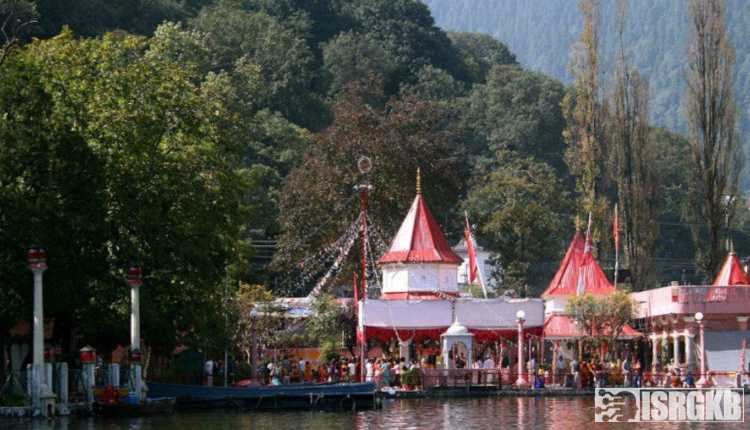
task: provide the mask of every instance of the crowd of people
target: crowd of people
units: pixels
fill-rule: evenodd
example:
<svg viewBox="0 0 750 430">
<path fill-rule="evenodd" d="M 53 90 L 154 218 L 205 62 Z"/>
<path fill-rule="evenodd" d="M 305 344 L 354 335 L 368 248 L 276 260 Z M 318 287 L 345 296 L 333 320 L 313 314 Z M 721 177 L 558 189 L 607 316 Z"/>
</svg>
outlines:
<svg viewBox="0 0 750 430">
<path fill-rule="evenodd" d="M 257 368 L 257 373 L 262 384 L 269 385 L 277 385 L 299 383 L 325 383 L 354 382 L 358 381 L 358 360 L 346 358 L 336 358 L 327 362 L 313 363 L 307 360 L 284 355 L 280 361 L 269 360 L 263 363 Z"/>
<path fill-rule="evenodd" d="M 533 388 L 544 388 L 549 384 L 571 388 L 586 389 L 615 386 L 632 387 L 660 387 L 687 388 L 695 386 L 695 375 L 676 366 L 668 366 L 655 372 L 645 368 L 639 359 L 628 358 L 604 360 L 586 357 L 580 361 L 576 358 L 568 359 L 559 354 L 553 367 L 550 362 L 539 364 L 534 356 L 525 361 L 525 376 Z M 313 362 L 285 354 L 281 359 L 263 361 L 256 370 L 259 383 L 265 385 L 280 385 L 300 383 L 324 383 L 357 382 L 363 379 L 368 382 L 374 382 L 379 388 L 412 385 L 403 376 L 415 370 L 443 367 L 440 359 L 407 360 L 403 357 L 392 357 L 368 358 L 361 370 L 358 358 L 335 358 L 325 362 Z M 491 381 L 500 382 L 500 378 L 512 378 L 517 366 L 508 355 L 496 359 L 491 353 L 481 356 L 469 364 L 464 354 L 457 354 L 454 359 L 453 367 L 457 369 L 492 370 L 482 377 L 482 372 L 475 372 L 479 383 Z M 213 377 L 227 371 L 221 361 L 208 360 L 205 365 L 206 384 L 213 385 Z M 359 374 L 364 371 L 364 378 Z M 508 375 L 499 377 L 492 375 Z"/>
</svg>

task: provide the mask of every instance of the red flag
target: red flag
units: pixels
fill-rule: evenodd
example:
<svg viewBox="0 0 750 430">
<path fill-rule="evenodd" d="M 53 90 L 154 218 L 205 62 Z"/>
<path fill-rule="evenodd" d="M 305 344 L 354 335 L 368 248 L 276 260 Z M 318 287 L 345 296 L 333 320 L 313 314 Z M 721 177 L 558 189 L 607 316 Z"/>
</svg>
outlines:
<svg viewBox="0 0 750 430">
<path fill-rule="evenodd" d="M 476 253 L 473 240 L 471 229 L 468 218 L 468 214 L 465 212 L 465 239 L 467 246 L 469 261 L 469 284 L 472 284 L 478 280 L 478 269 Z"/>
<path fill-rule="evenodd" d="M 616 202 L 615 206 L 614 210 L 615 210 L 614 216 L 613 227 L 613 233 L 615 244 L 615 249 L 619 251 L 620 243 L 620 228 L 619 223 L 618 206 Z"/>
</svg>

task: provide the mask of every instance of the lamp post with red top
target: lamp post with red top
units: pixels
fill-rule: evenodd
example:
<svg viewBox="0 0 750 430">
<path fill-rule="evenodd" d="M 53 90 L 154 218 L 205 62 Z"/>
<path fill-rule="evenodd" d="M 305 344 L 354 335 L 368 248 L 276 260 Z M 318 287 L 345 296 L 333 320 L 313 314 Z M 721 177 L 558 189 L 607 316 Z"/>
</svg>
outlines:
<svg viewBox="0 0 750 430">
<path fill-rule="evenodd" d="M 47 267 L 47 252 L 45 248 L 40 246 L 31 246 L 27 251 L 27 258 L 29 269 L 33 272 L 34 292 L 33 344 L 32 385 L 32 406 L 36 413 L 43 413 L 42 409 L 41 398 L 51 394 L 49 387 L 45 380 L 44 363 L 44 332 L 43 299 L 43 274 Z"/>
<path fill-rule="evenodd" d="M 142 400 L 143 383 L 142 379 L 141 356 L 140 316 L 140 309 L 139 289 L 142 284 L 142 271 L 139 266 L 133 265 L 127 270 L 127 281 L 131 288 L 131 304 L 130 327 L 131 342 L 130 361 L 130 386 L 138 402 Z"/>
</svg>

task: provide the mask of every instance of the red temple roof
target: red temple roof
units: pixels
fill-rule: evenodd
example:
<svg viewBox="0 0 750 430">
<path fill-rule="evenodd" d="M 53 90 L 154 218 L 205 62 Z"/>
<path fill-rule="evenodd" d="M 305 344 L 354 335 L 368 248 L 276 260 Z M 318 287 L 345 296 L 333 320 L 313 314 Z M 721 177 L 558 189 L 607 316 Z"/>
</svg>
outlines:
<svg viewBox="0 0 750 430">
<path fill-rule="evenodd" d="M 563 296 L 583 294 L 606 295 L 616 291 L 587 247 L 585 241 L 577 231 L 566 253 L 558 270 L 546 291 L 542 294 L 543 298 L 550 296 Z"/>
<path fill-rule="evenodd" d="M 730 252 L 727 257 L 722 267 L 712 285 L 715 286 L 750 285 L 750 278 L 741 265 L 737 256 L 734 252 Z"/>
<path fill-rule="evenodd" d="M 418 193 L 413 202 L 388 251 L 378 260 L 379 264 L 396 263 L 432 263 L 461 264 L 464 260 L 454 253 L 450 247 L 442 231 L 429 210 L 421 193 Z"/>
</svg>

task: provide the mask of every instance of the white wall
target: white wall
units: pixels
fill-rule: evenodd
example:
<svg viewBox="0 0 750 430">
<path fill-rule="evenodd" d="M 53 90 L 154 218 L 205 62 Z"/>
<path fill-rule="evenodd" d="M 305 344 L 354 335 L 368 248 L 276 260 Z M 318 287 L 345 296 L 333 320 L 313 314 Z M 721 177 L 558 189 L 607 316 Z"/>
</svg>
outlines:
<svg viewBox="0 0 750 430">
<path fill-rule="evenodd" d="M 388 264 L 383 266 L 382 270 L 383 274 L 383 293 L 422 292 L 431 292 L 436 290 L 449 293 L 458 293 L 457 278 L 457 266 L 445 264 Z"/>
</svg>

